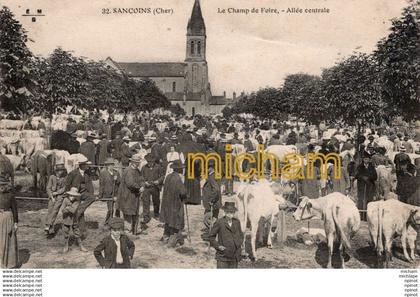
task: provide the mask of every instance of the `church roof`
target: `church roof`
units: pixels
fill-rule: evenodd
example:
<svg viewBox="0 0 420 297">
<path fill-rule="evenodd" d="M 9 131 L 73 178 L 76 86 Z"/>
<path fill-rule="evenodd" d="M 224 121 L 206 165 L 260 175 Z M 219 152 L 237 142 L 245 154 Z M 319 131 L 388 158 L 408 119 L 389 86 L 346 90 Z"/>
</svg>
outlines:
<svg viewBox="0 0 420 297">
<path fill-rule="evenodd" d="M 202 14 L 199 0 L 195 0 L 191 16 L 188 22 L 187 30 L 187 34 L 190 35 L 205 35 L 206 30 L 204 20 Z"/>
<path fill-rule="evenodd" d="M 158 63 L 140 63 L 132 62 L 128 63 L 124 62 L 115 62 L 121 70 L 125 72 L 128 76 L 133 77 L 185 77 L 185 63 L 170 62 Z"/>
</svg>

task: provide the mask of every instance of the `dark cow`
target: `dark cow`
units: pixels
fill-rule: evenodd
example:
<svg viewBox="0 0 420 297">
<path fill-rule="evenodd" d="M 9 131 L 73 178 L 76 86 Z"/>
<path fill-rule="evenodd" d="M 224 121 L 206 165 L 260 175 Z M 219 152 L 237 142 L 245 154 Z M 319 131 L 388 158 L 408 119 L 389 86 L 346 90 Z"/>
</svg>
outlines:
<svg viewBox="0 0 420 297">
<path fill-rule="evenodd" d="M 55 149 L 68 151 L 70 154 L 74 154 L 79 153 L 80 145 L 80 143 L 68 133 L 64 131 L 61 130 L 57 130 L 52 132 L 51 139 L 51 149 Z"/>
</svg>

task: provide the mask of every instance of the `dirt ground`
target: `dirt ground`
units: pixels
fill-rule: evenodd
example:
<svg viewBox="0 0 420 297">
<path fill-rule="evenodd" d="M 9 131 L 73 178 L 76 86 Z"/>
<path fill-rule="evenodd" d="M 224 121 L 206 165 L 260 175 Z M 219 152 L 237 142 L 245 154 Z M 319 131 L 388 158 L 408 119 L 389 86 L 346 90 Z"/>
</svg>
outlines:
<svg viewBox="0 0 420 297">
<path fill-rule="evenodd" d="M 22 200 L 18 200 L 19 213 L 20 219 L 18 234 L 19 253 L 23 268 L 99 268 L 93 254 L 93 249 L 109 231 L 104 226 L 104 219 L 106 212 L 106 204 L 102 202 L 95 202 L 87 211 L 85 215 L 88 227 L 87 235 L 84 244 L 90 252 L 84 253 L 80 251 L 77 246 L 72 245 L 69 253 L 65 254 L 61 252 L 64 242 L 61 227 L 61 214 L 59 214 L 56 227 L 57 231 L 56 235 L 48 238 L 43 234 L 43 224 L 46 213 L 46 202 L 30 202 Z M 129 235 L 136 245 L 136 249 L 132 263 L 132 268 L 216 268 L 216 262 L 214 258 L 215 250 L 211 249 L 208 253 L 208 243 L 203 241 L 201 237 L 203 206 L 188 206 L 191 243 L 185 240 L 185 246 L 169 249 L 160 241 L 163 231 L 158 221 L 152 219 L 146 234 L 137 236 Z M 247 259 L 240 262 L 240 268 L 321 268 L 326 266 L 328 254 L 325 241 L 313 246 L 307 246 L 295 240 L 295 232 L 302 227 L 307 227 L 307 222 L 296 222 L 290 213 L 286 215 L 286 230 L 288 238 L 281 246 L 275 243 L 272 249 L 265 247 L 260 247 L 257 251 L 259 258 L 255 263 Z M 362 223 L 360 230 L 352 240 L 352 247 L 354 255 L 346 262 L 346 268 L 374 268 L 376 261 L 375 253 L 368 243 L 369 235 L 366 223 Z M 393 260 L 390 264 L 390 268 L 414 268 L 420 266 L 419 259 L 414 264 L 402 260 L 401 250 L 397 248 Z M 17 183 L 23 183 L 25 187 L 29 184 L 26 177 L 17 177 Z M 310 223 L 312 228 L 322 228 L 321 222 L 315 220 Z M 338 268 L 338 258 L 333 258 L 333 266 Z M 224 201 L 231 199 L 224 197 Z"/>
</svg>

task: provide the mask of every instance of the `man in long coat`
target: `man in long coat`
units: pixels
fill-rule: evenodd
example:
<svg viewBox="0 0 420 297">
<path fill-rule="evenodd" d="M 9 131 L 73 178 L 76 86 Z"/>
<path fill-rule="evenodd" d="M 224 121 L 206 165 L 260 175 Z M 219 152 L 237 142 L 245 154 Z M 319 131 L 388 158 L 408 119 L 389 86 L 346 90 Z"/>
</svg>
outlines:
<svg viewBox="0 0 420 297">
<path fill-rule="evenodd" d="M 141 175 L 139 170 L 139 166 L 143 159 L 139 155 L 134 155 L 130 160 L 130 166 L 124 170 L 121 178 L 121 182 L 118 193 L 117 202 L 117 209 L 123 213 L 125 221 L 127 222 L 126 227 L 127 230 L 132 232 L 135 236 L 137 233 L 137 229 L 139 209 L 139 203 L 140 195 L 144 188 L 144 180 Z"/>
<path fill-rule="evenodd" d="M 375 193 L 375 182 L 377 179 L 377 174 L 376 170 L 372 164 L 370 159 L 370 155 L 366 152 L 365 152 L 362 163 L 357 167 L 355 177 L 357 180 L 357 192 L 358 206 L 357 204 L 359 210 L 366 210 L 368 203 L 372 201 Z M 366 217 L 366 213 L 361 213 L 361 218 L 364 220 Z"/>
<path fill-rule="evenodd" d="M 109 149 L 110 143 L 108 139 L 106 134 L 102 134 L 102 138 L 99 142 L 97 146 L 98 147 L 97 162 L 98 165 L 104 165 L 105 160 L 109 157 Z"/>
<path fill-rule="evenodd" d="M 161 213 L 160 217 L 161 221 L 165 223 L 162 241 L 168 240 L 168 247 L 175 247 L 178 242 L 182 245 L 183 241 L 181 237 L 181 231 L 184 227 L 184 201 L 187 196 L 187 191 L 183 181 L 184 176 L 183 171 L 184 166 L 180 160 L 175 160 L 171 166 L 173 172 L 168 175 L 165 180 L 163 194 L 162 198 Z"/>
</svg>

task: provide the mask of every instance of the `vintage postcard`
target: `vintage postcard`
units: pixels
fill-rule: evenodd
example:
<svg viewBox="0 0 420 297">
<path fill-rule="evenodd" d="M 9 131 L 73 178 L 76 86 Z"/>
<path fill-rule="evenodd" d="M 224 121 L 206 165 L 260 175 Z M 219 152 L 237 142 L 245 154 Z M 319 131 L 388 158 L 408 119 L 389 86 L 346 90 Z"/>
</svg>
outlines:
<svg viewBox="0 0 420 297">
<path fill-rule="evenodd" d="M 420 260 L 420 191 L 419 2 L 407 0 L 258 0 L 91 0 L 3 0 L 0 4 L 0 262 L 3 269 L 31 269 L 32 276 L 47 268 L 153 268 L 203 269 L 250 268 L 391 268 L 404 269 L 401 275 L 416 278 Z"/>
</svg>

